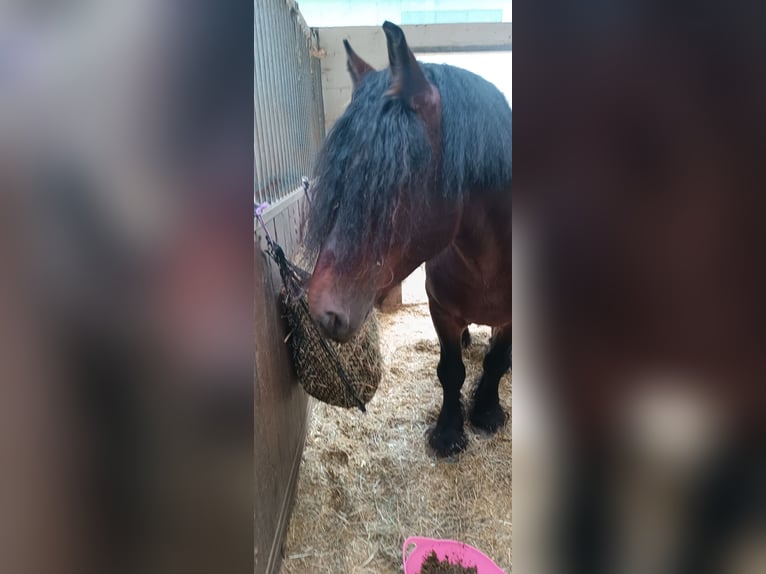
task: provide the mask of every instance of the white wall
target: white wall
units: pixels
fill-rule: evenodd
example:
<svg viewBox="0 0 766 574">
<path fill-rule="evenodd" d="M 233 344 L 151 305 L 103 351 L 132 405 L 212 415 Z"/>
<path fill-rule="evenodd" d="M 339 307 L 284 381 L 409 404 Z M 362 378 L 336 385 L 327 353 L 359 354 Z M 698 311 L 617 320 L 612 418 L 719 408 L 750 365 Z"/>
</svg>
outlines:
<svg viewBox="0 0 766 574">
<path fill-rule="evenodd" d="M 505 95 L 508 102 L 512 107 L 512 51 L 494 51 L 490 52 L 417 53 L 417 59 L 423 62 L 448 64 L 466 69 L 479 75 L 491 82 Z"/>
<path fill-rule="evenodd" d="M 512 14 L 512 0 L 299 0 L 300 10 L 309 26 L 314 27 L 341 26 L 380 26 L 386 19 L 401 25 L 404 13 L 408 11 L 433 11 L 440 12 L 442 16 L 447 16 L 449 11 L 482 10 L 502 11 L 502 22 L 511 22 Z"/>
<path fill-rule="evenodd" d="M 418 58 L 425 62 L 446 63 L 469 69 L 496 84 L 511 103 L 512 71 L 512 23 L 484 23 L 480 24 L 440 24 L 403 27 L 409 45 Z M 330 129 L 350 101 L 352 86 L 346 67 L 346 56 L 342 41 L 347 38 L 358 55 L 377 69 L 388 66 L 388 60 L 385 36 L 380 26 L 366 27 L 320 28 L 318 32 L 322 63 L 322 85 L 326 130 Z"/>
</svg>

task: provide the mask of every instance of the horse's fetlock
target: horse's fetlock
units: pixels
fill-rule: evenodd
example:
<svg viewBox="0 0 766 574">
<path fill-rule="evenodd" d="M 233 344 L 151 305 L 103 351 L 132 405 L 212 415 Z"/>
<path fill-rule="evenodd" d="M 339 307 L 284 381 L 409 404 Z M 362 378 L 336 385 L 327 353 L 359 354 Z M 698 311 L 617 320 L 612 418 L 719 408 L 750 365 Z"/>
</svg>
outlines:
<svg viewBox="0 0 766 574">
<path fill-rule="evenodd" d="M 471 407 L 469 419 L 473 427 L 477 429 L 491 434 L 495 433 L 505 425 L 508 419 L 508 415 L 499 403 L 499 399 L 481 400 L 476 399 Z"/>
<path fill-rule="evenodd" d="M 438 457 L 446 457 L 457 454 L 466 448 L 468 440 L 461 420 L 460 426 L 451 426 L 443 427 L 438 424 L 429 432 L 428 441 L 430 446 L 434 451 Z"/>
</svg>

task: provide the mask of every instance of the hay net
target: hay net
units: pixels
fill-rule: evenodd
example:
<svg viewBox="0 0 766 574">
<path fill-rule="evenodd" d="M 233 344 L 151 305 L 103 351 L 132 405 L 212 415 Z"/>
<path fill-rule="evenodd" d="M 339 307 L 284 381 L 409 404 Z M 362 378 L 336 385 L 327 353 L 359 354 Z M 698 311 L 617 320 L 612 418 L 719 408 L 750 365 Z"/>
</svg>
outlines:
<svg viewBox="0 0 766 574">
<path fill-rule="evenodd" d="M 320 401 L 336 406 L 347 408 L 357 407 L 364 412 L 365 406 L 373 397 L 382 377 L 382 362 L 380 347 L 378 322 L 374 314 L 365 322 L 357 336 L 347 343 L 342 344 L 323 338 L 310 316 L 304 287 L 308 281 L 310 274 L 288 260 L 280 246 L 272 240 L 257 209 L 256 215 L 264 229 L 268 246 L 266 252 L 277 264 L 283 284 L 280 297 L 289 330 L 287 339 L 298 381 L 307 393 Z"/>
</svg>

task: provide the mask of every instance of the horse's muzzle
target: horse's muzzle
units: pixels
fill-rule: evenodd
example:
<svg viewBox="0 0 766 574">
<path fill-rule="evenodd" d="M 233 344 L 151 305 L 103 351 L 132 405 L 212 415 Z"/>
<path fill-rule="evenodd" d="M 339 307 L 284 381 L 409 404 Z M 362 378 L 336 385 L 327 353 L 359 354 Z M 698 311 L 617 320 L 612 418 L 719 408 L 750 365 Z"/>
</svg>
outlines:
<svg viewBox="0 0 766 574">
<path fill-rule="evenodd" d="M 345 314 L 339 311 L 328 311 L 323 312 L 317 320 L 318 326 L 322 335 L 326 337 L 342 343 L 347 341 L 351 338 L 352 334 L 350 327 L 349 317 Z"/>
</svg>

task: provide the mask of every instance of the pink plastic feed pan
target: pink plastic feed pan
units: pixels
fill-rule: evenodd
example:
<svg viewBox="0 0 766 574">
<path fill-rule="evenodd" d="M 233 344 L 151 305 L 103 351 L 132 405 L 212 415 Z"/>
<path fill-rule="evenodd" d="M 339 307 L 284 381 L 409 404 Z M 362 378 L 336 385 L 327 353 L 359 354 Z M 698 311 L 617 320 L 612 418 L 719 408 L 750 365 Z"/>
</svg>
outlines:
<svg viewBox="0 0 766 574">
<path fill-rule="evenodd" d="M 411 537 L 406 539 L 403 545 L 403 564 L 404 574 L 419 574 L 426 557 L 434 550 L 440 561 L 447 559 L 454 563 L 460 562 L 464 567 L 477 567 L 477 574 L 507 574 L 492 561 L 492 560 L 480 551 L 467 544 L 451 540 L 443 540 L 420 537 Z"/>
</svg>

